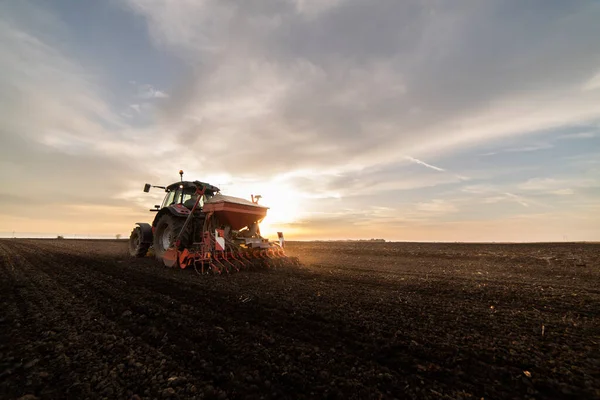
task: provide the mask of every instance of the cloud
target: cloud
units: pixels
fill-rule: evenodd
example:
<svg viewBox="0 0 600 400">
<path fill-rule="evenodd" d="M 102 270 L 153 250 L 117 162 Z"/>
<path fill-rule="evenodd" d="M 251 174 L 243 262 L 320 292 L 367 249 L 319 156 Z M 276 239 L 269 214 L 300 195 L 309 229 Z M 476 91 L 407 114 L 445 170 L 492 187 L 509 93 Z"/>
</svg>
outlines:
<svg viewBox="0 0 600 400">
<path fill-rule="evenodd" d="M 161 121 L 181 143 L 210 151 L 218 164 L 230 170 L 257 173 L 265 168 L 255 160 L 259 158 L 273 164 L 272 173 L 284 172 L 286 164 L 301 168 L 325 168 L 346 163 L 367 166 L 395 161 L 398 154 L 410 154 L 417 159 L 430 158 L 505 137 L 512 137 L 599 118 L 600 91 L 581 92 L 581 83 L 595 72 L 594 65 L 600 65 L 600 44 L 591 38 L 600 35 L 597 19 L 600 10 L 591 4 L 577 3 L 545 5 L 543 14 L 535 6 L 518 3 L 485 3 L 455 2 L 450 6 L 413 2 L 370 2 L 368 6 L 355 1 L 332 2 L 316 12 L 305 13 L 308 2 L 225 2 L 215 1 L 171 3 L 157 0 L 127 0 L 130 10 L 146 19 L 148 30 L 157 45 L 179 55 L 193 70 L 168 95 Z M 189 116 L 202 116 L 202 124 L 180 123 Z M 221 142 L 205 140 L 217 134 Z M 224 150 L 222 143 L 236 143 Z M 513 151 L 535 151 L 531 148 Z"/>
<path fill-rule="evenodd" d="M 577 140 L 590 139 L 598 136 L 598 132 L 594 130 L 559 135 L 548 139 L 546 142 L 542 142 L 530 144 L 521 145 L 513 147 L 502 148 L 498 150 L 481 154 L 483 156 L 489 156 L 504 153 L 514 153 L 533 152 L 541 150 L 553 149 L 558 145 L 556 142 L 564 140 Z"/>
<path fill-rule="evenodd" d="M 581 132 L 569 134 L 562 135 L 558 137 L 558 139 L 563 140 L 573 140 L 586 139 L 590 139 L 598 136 L 598 132 L 596 131 L 584 131 L 586 132 Z"/>
<path fill-rule="evenodd" d="M 572 190 L 564 188 L 572 187 L 585 188 L 597 186 L 600 184 L 597 179 L 589 178 L 582 176 L 575 178 L 570 177 L 566 178 L 532 178 L 524 182 L 520 183 L 517 187 L 522 190 L 531 191 L 549 192 L 551 191 L 554 193 L 561 190 Z"/>
<path fill-rule="evenodd" d="M 595 90 L 600 89 L 600 72 L 598 72 L 590 79 L 584 84 L 582 90 L 587 91 Z"/>
<path fill-rule="evenodd" d="M 566 189 L 560 189 L 549 192 L 556 195 L 573 195 L 574 193 L 574 191 L 573 190 L 569 188 L 564 188 Z"/>
<path fill-rule="evenodd" d="M 501 202 L 514 202 L 528 208 L 531 203 L 540 206 L 544 206 L 544 204 L 524 197 L 525 196 L 518 195 L 508 191 L 503 187 L 490 184 L 480 184 L 478 185 L 468 185 L 461 188 L 461 191 L 475 196 L 475 198 L 481 198 L 481 202 L 485 204 L 493 204 Z M 472 199 L 471 202 L 475 203 Z"/>
<path fill-rule="evenodd" d="M 562 183 L 553 178 L 532 178 L 518 185 L 519 189 L 526 190 L 547 190 L 553 188 L 562 184 Z"/>
<path fill-rule="evenodd" d="M 297 12 L 312 17 L 316 16 L 321 13 L 329 11 L 343 4 L 346 0 L 291 0 L 295 5 Z"/>
<path fill-rule="evenodd" d="M 508 192 L 504 192 L 504 195 L 525 207 L 529 207 L 529 205 L 523 197 Z"/>
<path fill-rule="evenodd" d="M 365 167 L 358 165 L 343 165 L 336 168 L 326 169 L 298 169 L 279 175 L 279 179 L 292 185 L 301 192 L 310 193 L 309 197 L 314 199 L 331 197 L 336 198 L 348 198 L 355 197 L 367 200 L 367 196 L 385 195 L 389 197 L 400 192 L 406 192 L 412 190 L 447 186 L 465 181 L 469 179 L 459 174 L 449 173 L 443 173 L 433 168 L 423 168 L 420 164 L 413 162 L 407 162 L 404 157 L 395 162 L 378 164 Z"/>
<path fill-rule="evenodd" d="M 137 88 L 138 92 L 137 97 L 141 99 L 164 99 L 170 96 L 166 93 L 153 87 L 152 85 L 148 84 L 140 84 Z"/>
<path fill-rule="evenodd" d="M 428 213 L 441 214 L 450 213 L 458 211 L 457 207 L 445 200 L 441 199 L 436 199 L 426 202 L 418 203 L 416 207 L 417 211 L 423 211 Z"/>
<path fill-rule="evenodd" d="M 502 153 L 511 153 L 532 152 L 542 150 L 550 149 L 555 146 L 551 143 L 541 143 L 537 144 L 523 146 L 508 148 L 500 150 L 495 152 L 491 152 L 482 154 L 482 156 L 487 156 L 494 155 Z"/>
<path fill-rule="evenodd" d="M 4 50 L 0 53 L 0 116 L 2 123 L 0 130 L 0 180 L 4 183 L 0 192 L 13 191 L 21 197 L 18 203 L 5 196 L 0 196 L 0 230 L 22 230 L 26 224 L 29 230 L 59 228 L 71 224 L 87 224 L 87 232 L 103 230 L 104 221 L 95 226 L 92 222 L 102 220 L 90 213 L 95 209 L 126 210 L 132 216 L 139 215 L 141 210 L 136 202 L 117 202 L 113 199 L 131 187 L 132 183 L 151 178 L 153 174 L 143 162 L 152 151 L 152 144 L 139 140 L 140 131 L 129 126 L 107 100 L 108 95 L 101 84 L 86 66 L 75 60 L 61 45 L 59 34 L 63 27 L 53 14 L 24 2 L 9 5 L 20 9 L 13 12 L 3 12 L 4 3 L 0 9 L 0 44 Z M 27 214 L 29 221 L 13 217 L 23 215 L 17 204 L 35 199 Z M 152 135 L 146 135 L 146 140 L 153 141 Z M 120 224 L 114 221 L 111 226 Z"/>
</svg>

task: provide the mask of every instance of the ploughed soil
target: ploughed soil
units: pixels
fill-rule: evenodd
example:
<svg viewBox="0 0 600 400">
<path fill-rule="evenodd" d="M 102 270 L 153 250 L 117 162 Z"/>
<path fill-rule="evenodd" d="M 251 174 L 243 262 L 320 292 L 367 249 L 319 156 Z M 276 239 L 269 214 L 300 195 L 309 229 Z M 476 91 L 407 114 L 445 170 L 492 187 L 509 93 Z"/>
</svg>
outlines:
<svg viewBox="0 0 600 400">
<path fill-rule="evenodd" d="M 251 399 L 298 398 L 365 399 L 412 398 L 417 399 L 600 398 L 600 244 L 444 244 L 345 242 L 288 243 L 288 253 L 300 258 L 304 266 L 242 272 L 225 276 L 200 276 L 193 270 L 167 269 L 151 258 L 131 259 L 126 253 L 126 241 L 0 239 L 0 398 L 160 398 Z"/>
</svg>

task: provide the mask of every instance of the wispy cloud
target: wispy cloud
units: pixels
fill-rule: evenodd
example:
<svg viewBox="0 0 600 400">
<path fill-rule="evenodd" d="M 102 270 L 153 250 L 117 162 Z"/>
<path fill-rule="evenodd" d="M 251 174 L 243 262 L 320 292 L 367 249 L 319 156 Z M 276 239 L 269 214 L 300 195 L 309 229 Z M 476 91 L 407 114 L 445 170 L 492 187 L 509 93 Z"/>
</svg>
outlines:
<svg viewBox="0 0 600 400">
<path fill-rule="evenodd" d="M 560 189 L 549 192 L 556 195 L 573 195 L 574 193 L 574 191 L 573 190 L 569 188 L 564 188 L 566 189 Z"/>
<path fill-rule="evenodd" d="M 482 154 L 482 156 L 489 156 L 504 153 L 511 153 L 532 152 L 542 150 L 550 149 L 555 146 L 551 143 L 540 143 L 538 144 L 526 145 L 524 146 L 507 148 L 492 152 Z"/>
<path fill-rule="evenodd" d="M 504 195 L 525 207 L 529 207 L 529 205 L 525 199 L 521 196 L 516 195 L 512 193 L 506 192 L 504 192 Z"/>
<path fill-rule="evenodd" d="M 456 206 L 446 200 L 442 199 L 434 199 L 427 202 L 422 202 L 417 204 L 416 207 L 417 210 L 435 214 L 441 214 L 457 212 L 458 210 Z"/>
<path fill-rule="evenodd" d="M 156 89 L 153 85 L 145 84 L 138 87 L 138 97 L 142 99 L 165 99 L 169 97 L 169 95 L 161 90 Z"/>
<path fill-rule="evenodd" d="M 600 182 L 596 179 L 578 176 L 580 177 L 560 178 L 532 178 L 524 182 L 519 183 L 517 187 L 521 190 L 530 191 L 548 192 L 553 191 L 568 189 L 571 187 L 585 188 L 599 186 Z"/>
<path fill-rule="evenodd" d="M 542 205 L 541 203 L 528 199 L 523 196 L 512 193 L 494 185 L 488 184 L 480 184 L 478 185 L 470 185 L 466 186 L 461 189 L 462 192 L 471 194 L 477 196 L 474 198 L 480 198 L 484 204 L 492 204 L 507 201 L 517 203 L 527 208 L 532 203 L 538 205 Z"/>
<path fill-rule="evenodd" d="M 153 85 L 149 84 L 139 84 L 134 81 L 129 81 L 137 87 L 137 92 L 136 97 L 142 99 L 146 100 L 155 99 L 166 99 L 170 97 L 166 92 L 156 89 Z"/>
<path fill-rule="evenodd" d="M 589 139 L 594 138 L 599 136 L 599 132 L 597 131 L 584 131 L 586 132 L 582 132 L 569 134 L 562 135 L 557 138 L 560 140 L 568 140 Z"/>
<path fill-rule="evenodd" d="M 519 184 L 518 188 L 522 190 L 536 190 L 538 191 L 543 190 L 547 190 L 555 188 L 563 183 L 554 178 L 533 178 Z"/>
<path fill-rule="evenodd" d="M 600 72 L 598 72 L 583 85 L 582 90 L 587 91 L 595 90 L 600 89 Z"/>
</svg>

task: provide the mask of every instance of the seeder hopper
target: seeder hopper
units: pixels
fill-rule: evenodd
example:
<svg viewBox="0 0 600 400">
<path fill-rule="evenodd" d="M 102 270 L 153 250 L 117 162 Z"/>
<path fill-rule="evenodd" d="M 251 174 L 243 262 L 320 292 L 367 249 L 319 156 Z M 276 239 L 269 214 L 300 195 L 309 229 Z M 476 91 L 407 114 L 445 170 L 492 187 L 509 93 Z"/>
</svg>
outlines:
<svg viewBox="0 0 600 400">
<path fill-rule="evenodd" d="M 259 196 L 252 196 L 252 200 L 222 195 L 218 187 L 199 181 L 183 181 L 183 171 L 180 171 L 181 181 L 165 187 L 146 184 L 143 191 L 147 192 L 153 187 L 164 189 L 167 194 L 162 204 L 149 211 L 158 212 L 152 224 L 137 223 L 131 234 L 129 242 L 129 251 L 132 256 L 143 257 L 152 249 L 156 258 L 162 260 L 165 266 L 182 268 L 193 267 L 200 273 L 228 273 L 254 267 L 269 267 L 300 264 L 298 260 L 285 254 L 283 233 L 278 231 L 278 241 L 271 241 L 261 236 L 259 224 L 266 217 L 268 208 L 258 204 Z"/>
</svg>

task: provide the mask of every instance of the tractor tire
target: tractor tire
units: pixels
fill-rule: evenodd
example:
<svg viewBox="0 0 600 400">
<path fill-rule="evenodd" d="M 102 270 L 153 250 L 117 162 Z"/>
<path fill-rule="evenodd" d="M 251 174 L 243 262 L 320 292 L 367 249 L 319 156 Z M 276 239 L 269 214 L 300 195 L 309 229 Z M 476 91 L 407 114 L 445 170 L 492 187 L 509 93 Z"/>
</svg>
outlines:
<svg viewBox="0 0 600 400">
<path fill-rule="evenodd" d="M 138 226 L 132 230 L 129 240 L 129 244 L 128 245 L 129 249 L 129 253 L 132 257 L 136 257 L 140 258 L 146 256 L 150 246 L 150 243 L 144 243 L 142 239 L 143 239 L 141 228 Z"/>
<path fill-rule="evenodd" d="M 185 218 L 176 217 L 170 214 L 164 214 L 159 220 L 156 225 L 156 229 L 153 238 L 153 245 L 154 253 L 156 258 L 162 260 L 165 252 L 173 245 L 185 222 Z M 181 243 L 184 243 L 183 239 Z"/>
</svg>

